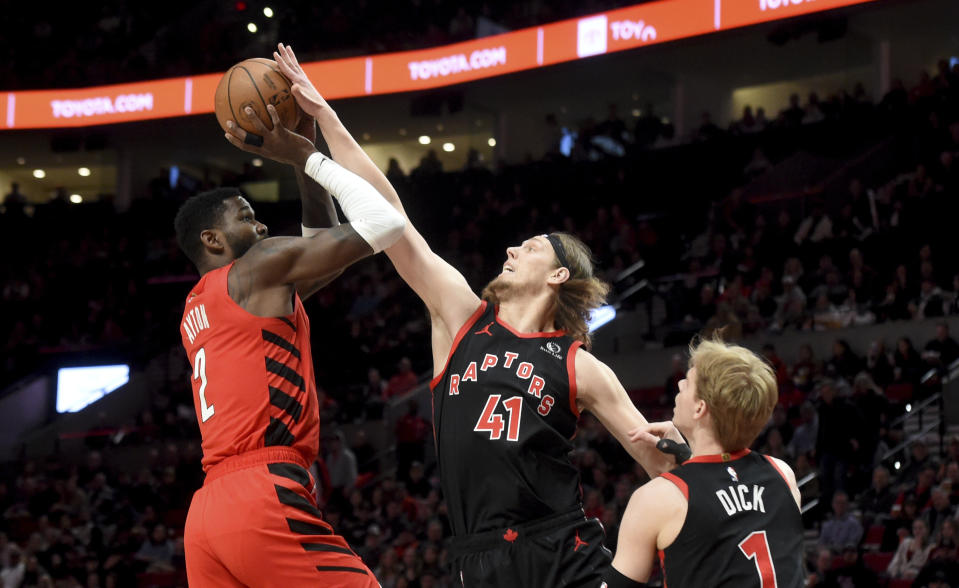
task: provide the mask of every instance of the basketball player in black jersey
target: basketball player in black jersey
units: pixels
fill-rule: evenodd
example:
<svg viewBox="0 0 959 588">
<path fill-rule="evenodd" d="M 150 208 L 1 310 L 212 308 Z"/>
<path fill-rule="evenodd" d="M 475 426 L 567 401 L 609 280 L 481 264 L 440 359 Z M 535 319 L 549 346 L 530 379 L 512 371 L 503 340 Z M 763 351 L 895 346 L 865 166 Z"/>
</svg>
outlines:
<svg viewBox="0 0 959 588">
<path fill-rule="evenodd" d="M 462 274 L 434 253 L 421 235 L 409 223 L 402 239 L 386 251 L 401 276 L 426 304 L 432 319 L 433 382 L 433 420 L 441 483 L 454 535 L 450 550 L 454 576 L 466 587 L 548 587 L 597 586 L 611 559 L 600 522 L 584 517 L 578 472 L 568 457 L 580 410 L 590 410 L 653 476 L 674 465 L 654 447 L 630 442 L 628 432 L 646 423 L 611 370 L 582 347 L 589 344 L 587 321 L 590 310 L 602 302 L 608 287 L 594 276 L 589 251 L 579 240 L 567 234 L 537 235 L 508 250 L 501 274 L 485 289 L 482 300 L 472 291 Z M 315 118 L 336 162 L 370 182 L 400 211 L 405 213 L 396 191 L 350 135 L 298 65 L 292 52 L 281 45 L 274 58 L 293 85 L 293 93 L 302 109 Z"/>
<path fill-rule="evenodd" d="M 739 588 L 796 588 L 804 586 L 805 578 L 802 561 L 803 535 L 799 492 L 793 471 L 781 460 L 748 450 L 771 415 L 778 398 L 775 375 L 764 361 L 747 349 L 715 340 L 705 340 L 691 346 L 688 375 L 679 384 L 672 423 L 656 423 L 632 432 L 632 438 L 653 445 L 674 426 L 688 438 L 693 456 L 680 466 L 640 487 L 632 497 L 622 519 L 616 556 L 601 585 L 605 588 L 628 588 L 646 585 L 658 550 L 668 588 L 734 587 Z"/>
</svg>

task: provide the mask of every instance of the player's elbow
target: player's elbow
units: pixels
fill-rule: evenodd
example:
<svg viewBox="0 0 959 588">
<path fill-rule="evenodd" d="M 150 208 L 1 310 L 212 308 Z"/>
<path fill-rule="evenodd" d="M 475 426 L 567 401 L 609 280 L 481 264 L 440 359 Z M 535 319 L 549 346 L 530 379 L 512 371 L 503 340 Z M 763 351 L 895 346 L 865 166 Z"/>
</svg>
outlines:
<svg viewBox="0 0 959 588">
<path fill-rule="evenodd" d="M 398 241 L 403 236 L 407 223 L 407 218 L 394 208 L 389 207 L 391 214 L 385 215 L 383 223 L 383 231 L 381 239 L 382 246 L 381 249 L 387 249 Z"/>
</svg>

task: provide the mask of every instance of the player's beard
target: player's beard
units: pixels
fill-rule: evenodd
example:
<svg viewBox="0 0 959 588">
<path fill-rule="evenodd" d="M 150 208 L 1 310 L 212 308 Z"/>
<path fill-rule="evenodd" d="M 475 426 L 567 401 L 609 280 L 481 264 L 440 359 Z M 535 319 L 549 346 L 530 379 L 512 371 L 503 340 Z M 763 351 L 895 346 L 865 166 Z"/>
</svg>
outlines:
<svg viewBox="0 0 959 588">
<path fill-rule="evenodd" d="M 248 232 L 246 236 L 240 237 L 230 234 L 227 235 L 227 241 L 234 255 L 234 259 L 238 259 L 244 255 L 255 243 L 266 236 L 261 237 L 255 234 L 249 234 Z"/>
<path fill-rule="evenodd" d="M 489 282 L 482 291 L 481 298 L 488 301 L 493 305 L 497 305 L 515 298 L 521 292 L 522 288 L 518 285 L 509 283 L 503 275 L 499 275 Z"/>
</svg>

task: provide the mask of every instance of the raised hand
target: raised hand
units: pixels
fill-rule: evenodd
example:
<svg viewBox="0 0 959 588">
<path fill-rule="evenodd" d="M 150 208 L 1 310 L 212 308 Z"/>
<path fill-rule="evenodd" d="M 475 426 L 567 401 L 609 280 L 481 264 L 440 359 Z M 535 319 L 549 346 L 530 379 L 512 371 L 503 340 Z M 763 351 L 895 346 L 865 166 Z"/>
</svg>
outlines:
<svg viewBox="0 0 959 588">
<path fill-rule="evenodd" d="M 315 150 L 313 143 L 308 139 L 285 128 L 281 122 L 277 112 L 273 105 L 267 105 L 267 110 L 273 124 L 273 129 L 269 130 L 249 106 L 245 108 L 245 114 L 256 129 L 258 134 L 250 133 L 241 128 L 233 121 L 226 121 L 227 131 L 224 135 L 228 141 L 241 150 L 263 156 L 278 162 L 299 166 L 304 165 L 307 159 Z"/>
<path fill-rule="evenodd" d="M 655 446 L 661 439 L 666 438 L 681 443 L 686 442 L 671 421 L 665 421 L 663 422 L 653 422 L 629 431 L 630 440 L 634 442 L 641 442 Z"/>
<path fill-rule="evenodd" d="M 293 50 L 279 42 L 278 49 L 273 55 L 282 73 L 290 80 L 292 92 L 300 107 L 306 113 L 314 118 L 325 109 L 330 109 L 329 105 L 305 74 L 298 62 Z"/>
</svg>

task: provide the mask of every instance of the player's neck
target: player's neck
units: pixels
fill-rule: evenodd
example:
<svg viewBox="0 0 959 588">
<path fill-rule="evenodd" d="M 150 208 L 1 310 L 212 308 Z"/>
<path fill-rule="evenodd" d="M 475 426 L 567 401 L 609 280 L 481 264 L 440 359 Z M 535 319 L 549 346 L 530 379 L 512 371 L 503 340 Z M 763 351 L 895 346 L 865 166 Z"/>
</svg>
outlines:
<svg viewBox="0 0 959 588">
<path fill-rule="evenodd" d="M 693 457 L 705 455 L 715 455 L 722 454 L 724 450 L 721 445 L 710 432 L 699 430 L 692 435 L 688 440 Z"/>
<path fill-rule="evenodd" d="M 517 298 L 500 303 L 496 316 L 516 331 L 522 333 L 538 333 L 555 331 L 554 320 L 555 301 L 550 297 L 537 297 L 533 298 Z"/>
</svg>

